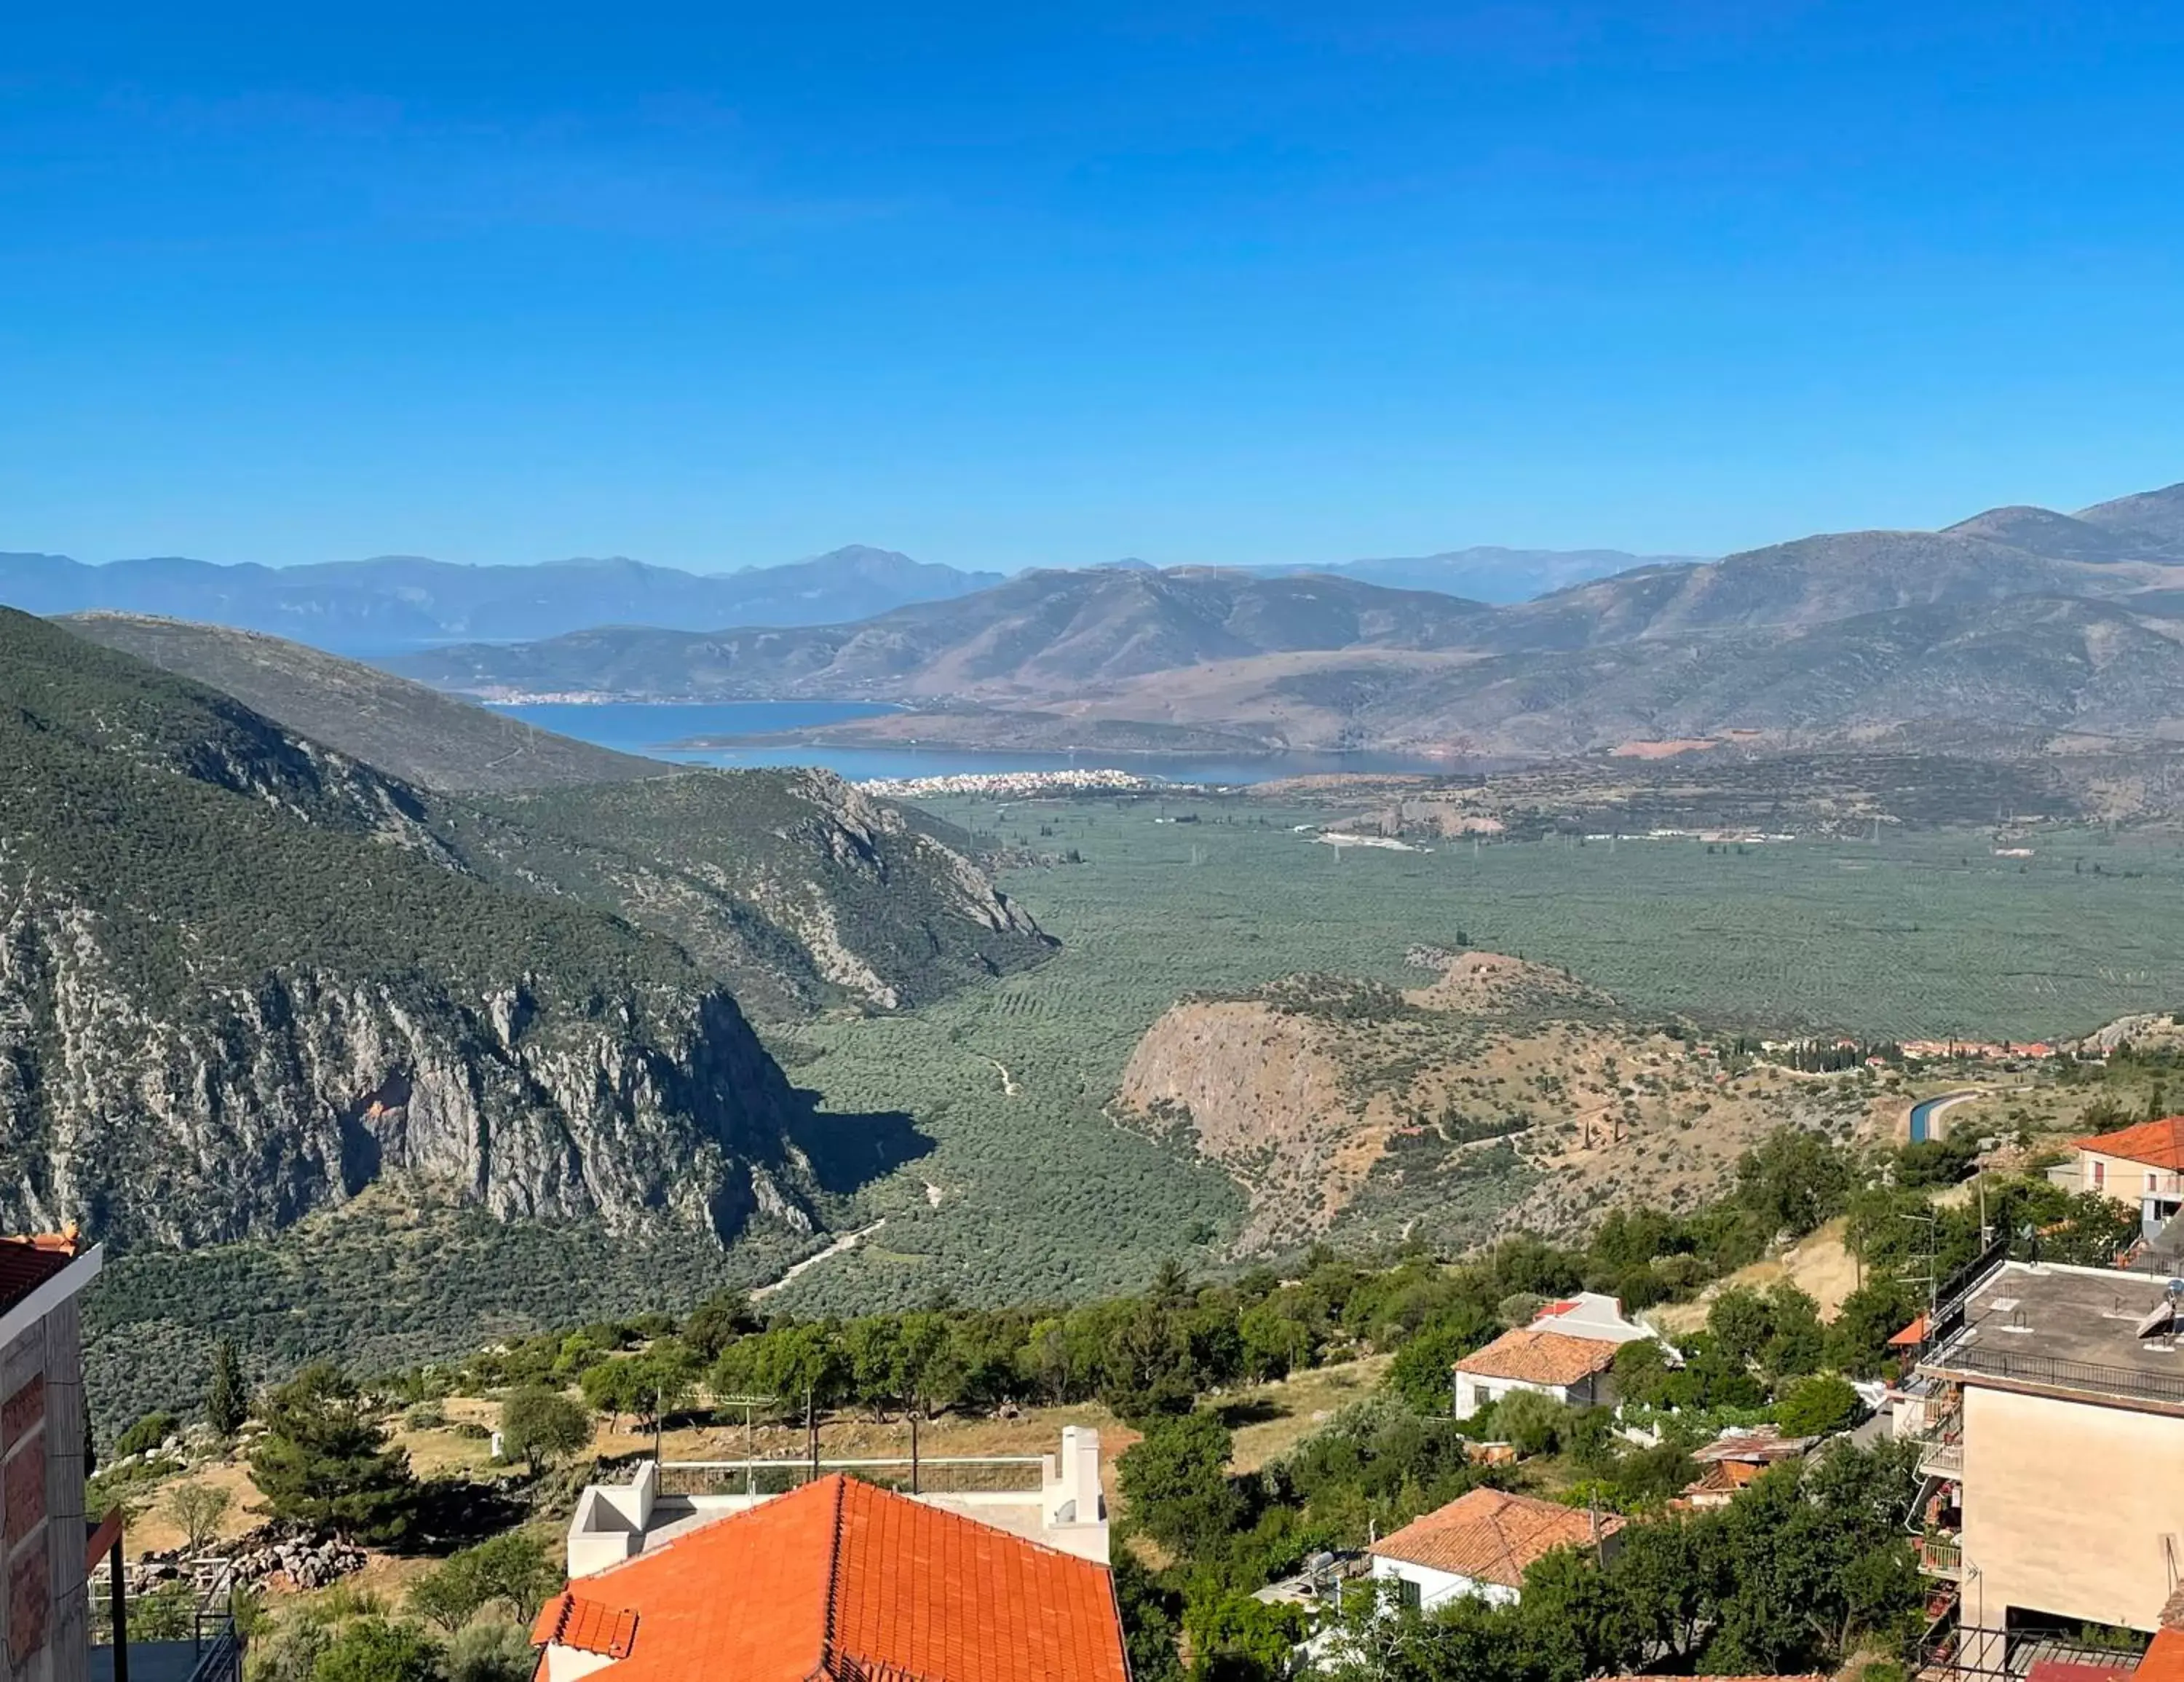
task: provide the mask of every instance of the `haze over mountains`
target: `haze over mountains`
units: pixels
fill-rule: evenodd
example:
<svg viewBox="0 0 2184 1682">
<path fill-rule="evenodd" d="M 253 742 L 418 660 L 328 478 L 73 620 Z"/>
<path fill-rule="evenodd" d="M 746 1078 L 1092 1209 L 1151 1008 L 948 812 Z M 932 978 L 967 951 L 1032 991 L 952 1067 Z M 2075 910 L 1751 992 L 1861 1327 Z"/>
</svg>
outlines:
<svg viewBox="0 0 2184 1682">
<path fill-rule="evenodd" d="M 493 640 L 546 637 L 600 623 L 704 627 L 733 624 L 803 625 L 856 617 L 910 603 L 964 594 L 1001 582 L 1001 576 L 918 562 L 895 552 L 854 545 L 794 564 L 722 574 L 698 574 L 625 559 L 571 560 L 524 565 L 471 566 L 406 555 L 281 568 L 169 558 L 120 560 L 93 567 L 58 555 L 0 554 L 0 602 L 40 615 L 104 611 L 164 615 L 268 632 L 339 651 L 376 652 L 463 638 Z"/>
<path fill-rule="evenodd" d="M 698 573 L 624 559 L 558 560 L 532 565 L 465 565 L 408 555 L 278 568 L 170 557 L 119 560 L 92 566 L 58 555 L 0 553 L 0 603 L 43 615 L 96 612 L 153 615 L 258 631 L 345 653 L 380 654 L 454 641 L 537 639 L 604 625 L 635 625 L 694 631 L 748 626 L 791 627 L 853 621 L 912 604 L 953 599 L 1003 583 L 1004 574 L 922 562 L 891 550 L 853 544 L 803 561 L 726 573 Z M 1360 560 L 1318 569 L 1396 588 L 1429 589 L 1505 603 L 1645 563 L 1649 559 L 1606 549 L 1570 552 L 1476 549 L 1413 559 Z M 1248 570 L 1273 576 L 1315 569 L 1272 565 Z M 1150 563 L 1131 560 L 1111 566 L 1151 571 Z"/>
<path fill-rule="evenodd" d="M 919 713 L 837 727 L 836 740 L 947 739 L 984 747 L 1053 748 L 1173 731 L 1268 749 L 1374 746 L 1443 753 L 1551 754 L 1730 733 L 1797 745 L 1922 732 L 2012 746 L 2054 733 L 2142 740 L 2184 732 L 2184 485 L 2064 514 L 2022 506 L 1992 510 L 1941 531 L 1825 533 L 1705 562 L 1652 564 L 1506 606 L 1323 573 L 1277 576 L 1204 568 L 1037 571 L 950 602 L 920 604 L 846 625 L 700 633 L 610 627 L 523 645 L 446 647 L 393 663 L 432 684 L 488 696 L 591 693 L 658 700 L 797 696 L 913 702 Z"/>
</svg>

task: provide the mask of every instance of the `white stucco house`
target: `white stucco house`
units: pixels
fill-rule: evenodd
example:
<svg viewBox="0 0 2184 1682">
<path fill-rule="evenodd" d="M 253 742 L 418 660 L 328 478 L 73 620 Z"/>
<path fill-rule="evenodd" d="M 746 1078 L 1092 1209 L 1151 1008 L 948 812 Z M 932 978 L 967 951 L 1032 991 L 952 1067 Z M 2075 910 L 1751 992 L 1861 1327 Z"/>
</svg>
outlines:
<svg viewBox="0 0 2184 1682">
<path fill-rule="evenodd" d="M 1529 1326 L 1512 1330 L 1454 1364 L 1453 1395 L 1456 1417 L 1468 1418 L 1482 1406 L 1513 1390 L 1531 1390 L 1574 1406 L 1613 1405 L 1612 1369 L 1617 1351 L 1625 1343 L 1657 1337 L 1653 1328 L 1625 1317 L 1617 1299 L 1597 1293 L 1581 1293 L 1544 1306 Z"/>
<path fill-rule="evenodd" d="M 1494 1603 L 1512 1603 L 1520 1598 L 1524 1570 L 1533 1562 L 1559 1547 L 1596 1549 L 1603 1557 L 1612 1553 L 1623 1521 L 1521 1495 L 1484 1488 L 1473 1490 L 1375 1543 L 1369 1550 L 1374 1579 L 1395 1584 L 1404 1604 L 1425 1611 L 1457 1596 L 1474 1596 Z"/>
</svg>

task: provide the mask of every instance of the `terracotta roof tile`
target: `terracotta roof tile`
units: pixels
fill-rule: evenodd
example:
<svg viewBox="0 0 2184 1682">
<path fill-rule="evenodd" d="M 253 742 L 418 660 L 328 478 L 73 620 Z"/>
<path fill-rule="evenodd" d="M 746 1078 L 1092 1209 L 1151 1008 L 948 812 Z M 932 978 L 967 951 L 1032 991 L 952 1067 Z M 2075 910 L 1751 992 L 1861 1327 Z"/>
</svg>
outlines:
<svg viewBox="0 0 2184 1682">
<path fill-rule="evenodd" d="M 2133 1674 L 2132 1682 L 2184 1682 L 2184 1629 L 2165 1624 L 2154 1637 Z"/>
<path fill-rule="evenodd" d="M 1384 1538 L 1369 1550 L 1375 1555 L 1508 1587 L 1521 1587 L 1525 1567 L 1557 1547 L 1589 1546 L 1596 1538 L 1589 1513 L 1535 1498 L 1478 1488 Z M 1622 1520 L 1610 1515 L 1601 1519 L 1599 1534 L 1603 1539 L 1620 1528 Z"/>
<path fill-rule="evenodd" d="M 73 1226 L 63 1233 L 28 1235 L 0 1235 L 0 1310 L 11 1308 L 75 1261 L 87 1247 L 81 1244 Z"/>
<path fill-rule="evenodd" d="M 2071 1148 L 2131 1161 L 2159 1168 L 2184 1171 L 2184 1114 L 2151 1121 L 2109 1133 L 2075 1139 Z"/>
<path fill-rule="evenodd" d="M 1455 1363 L 1455 1371 L 1474 1376 L 1560 1386 L 1570 1385 L 1612 1367 L 1618 1345 L 1611 1341 L 1574 1336 L 1557 1332 L 1525 1328 L 1509 1331 Z"/>
<path fill-rule="evenodd" d="M 632 1611 L 610 1607 L 571 1592 L 564 1592 L 543 1608 L 532 1628 L 533 1644 L 552 1643 L 618 1659 L 627 1656 L 633 1644 L 638 1617 Z"/>
<path fill-rule="evenodd" d="M 699 1676 L 772 1682 L 1128 1682 L 1119 1620 L 1106 1568 L 939 1508 L 837 1475 L 704 1527 L 587 1579 L 566 1596 L 631 1618 L 633 1637 L 604 1682 L 688 1682 Z M 533 1640 L 551 1640 L 547 1609 Z"/>
</svg>

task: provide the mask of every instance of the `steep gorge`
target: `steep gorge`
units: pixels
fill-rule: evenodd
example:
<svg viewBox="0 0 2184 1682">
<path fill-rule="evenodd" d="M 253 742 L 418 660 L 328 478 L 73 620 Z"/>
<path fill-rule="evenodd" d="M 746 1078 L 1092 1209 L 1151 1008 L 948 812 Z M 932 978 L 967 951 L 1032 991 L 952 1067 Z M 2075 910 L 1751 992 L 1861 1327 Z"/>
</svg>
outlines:
<svg viewBox="0 0 2184 1682">
<path fill-rule="evenodd" d="M 131 1244 L 192 1245 L 270 1232 L 398 1170 L 424 1175 L 502 1217 L 597 1217 L 618 1229 L 666 1223 L 727 1239 L 756 1220 L 810 1232 L 819 1193 L 791 1132 L 800 1102 L 727 989 L 676 945 L 564 897 L 499 888 L 470 874 L 427 824 L 415 790 L 284 731 L 230 699 L 17 615 L 0 613 L 0 1219 L 20 1227 L 80 1221 L 94 1234 Z"/>
</svg>

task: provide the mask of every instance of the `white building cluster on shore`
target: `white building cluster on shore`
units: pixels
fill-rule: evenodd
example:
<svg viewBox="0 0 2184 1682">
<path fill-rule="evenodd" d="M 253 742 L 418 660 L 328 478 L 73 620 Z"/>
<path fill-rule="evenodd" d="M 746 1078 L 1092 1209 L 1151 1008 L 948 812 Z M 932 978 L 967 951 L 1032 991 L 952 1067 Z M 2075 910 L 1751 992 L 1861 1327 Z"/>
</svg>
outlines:
<svg viewBox="0 0 2184 1682">
<path fill-rule="evenodd" d="M 886 798 L 914 798 L 940 795 L 967 795 L 1021 799 L 1078 793 L 1195 793 L 1201 785 L 1178 783 L 1115 769 L 1095 768 L 870 779 L 855 785 L 863 792 Z"/>
</svg>

